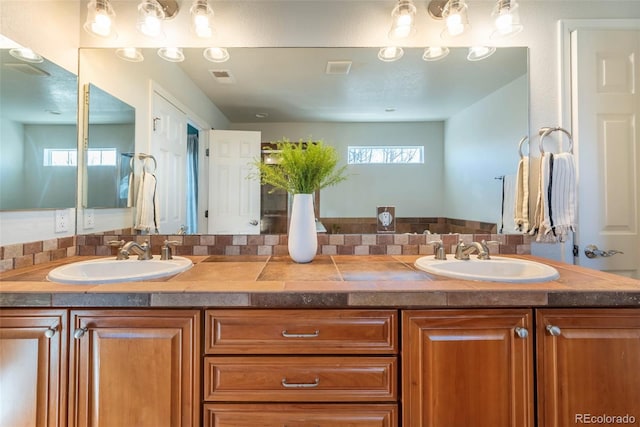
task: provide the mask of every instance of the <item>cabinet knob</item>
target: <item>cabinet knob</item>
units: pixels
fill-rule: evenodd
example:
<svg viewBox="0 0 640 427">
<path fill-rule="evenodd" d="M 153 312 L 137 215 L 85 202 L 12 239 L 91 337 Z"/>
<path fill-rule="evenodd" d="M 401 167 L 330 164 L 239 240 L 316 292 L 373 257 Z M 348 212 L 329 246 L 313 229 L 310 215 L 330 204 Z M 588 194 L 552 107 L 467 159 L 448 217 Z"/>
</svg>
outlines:
<svg viewBox="0 0 640 427">
<path fill-rule="evenodd" d="M 561 330 L 559 327 L 551 325 L 547 325 L 546 328 L 549 334 L 553 336 L 560 336 L 561 334 Z"/>
<path fill-rule="evenodd" d="M 528 337 L 529 333 L 527 329 L 522 327 L 516 327 L 515 330 L 515 332 L 518 337 L 523 339 Z"/>
<path fill-rule="evenodd" d="M 83 327 L 85 328 L 76 328 L 73 335 L 75 339 L 79 339 L 83 337 L 88 330 L 88 327 Z"/>
<path fill-rule="evenodd" d="M 45 330 L 44 334 L 46 338 L 50 339 L 54 336 L 57 331 L 58 325 L 54 325 Z"/>
<path fill-rule="evenodd" d="M 283 378 L 281 383 L 283 387 L 288 388 L 313 388 L 318 387 L 320 382 L 319 378 L 316 377 L 313 383 L 289 383 L 286 378 Z"/>
<path fill-rule="evenodd" d="M 319 330 L 316 330 L 312 333 L 290 333 L 286 330 L 283 330 L 281 333 L 283 337 L 288 338 L 314 338 L 319 336 Z"/>
</svg>

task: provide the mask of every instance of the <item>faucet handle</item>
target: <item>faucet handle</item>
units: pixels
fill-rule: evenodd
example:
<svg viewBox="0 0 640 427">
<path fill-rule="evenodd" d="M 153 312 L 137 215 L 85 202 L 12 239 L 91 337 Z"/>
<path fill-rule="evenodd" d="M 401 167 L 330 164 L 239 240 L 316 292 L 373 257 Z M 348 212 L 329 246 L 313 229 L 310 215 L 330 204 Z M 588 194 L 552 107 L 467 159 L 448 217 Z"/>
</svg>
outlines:
<svg viewBox="0 0 640 427">
<path fill-rule="evenodd" d="M 166 240 L 163 242 L 163 246 L 161 249 L 161 260 L 169 260 L 173 259 L 171 246 L 179 244 L 181 242 L 176 241 L 172 241 Z"/>
<path fill-rule="evenodd" d="M 427 244 L 434 245 L 434 258 L 437 260 L 446 260 L 446 252 L 442 240 L 433 240 L 435 241 L 427 242 Z"/>
<path fill-rule="evenodd" d="M 125 244 L 125 240 L 112 240 L 107 242 L 107 243 L 109 246 L 113 246 L 120 247 L 124 245 Z"/>
<path fill-rule="evenodd" d="M 487 260 L 491 259 L 490 256 L 489 244 L 498 244 L 501 242 L 497 241 L 492 241 L 494 240 L 487 241 L 483 239 L 484 240 L 481 240 L 480 244 L 482 247 L 485 254 L 479 254 L 478 257 L 480 259 Z"/>
</svg>

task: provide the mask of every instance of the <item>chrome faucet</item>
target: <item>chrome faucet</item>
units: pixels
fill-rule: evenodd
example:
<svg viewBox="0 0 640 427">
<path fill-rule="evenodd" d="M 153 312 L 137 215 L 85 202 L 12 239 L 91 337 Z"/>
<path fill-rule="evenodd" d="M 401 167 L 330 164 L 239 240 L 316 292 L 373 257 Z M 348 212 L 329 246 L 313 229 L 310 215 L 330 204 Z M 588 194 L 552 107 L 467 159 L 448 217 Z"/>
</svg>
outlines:
<svg viewBox="0 0 640 427">
<path fill-rule="evenodd" d="M 439 260 L 447 260 L 446 255 L 445 248 L 444 248 L 442 240 L 437 240 L 427 243 L 434 246 L 434 259 Z"/>
<path fill-rule="evenodd" d="M 129 241 L 122 246 L 118 252 L 117 259 L 120 260 L 128 259 L 131 253 L 138 255 L 138 260 L 149 260 L 153 258 L 151 251 L 151 247 L 146 240 L 142 245 L 134 241 Z"/>
<path fill-rule="evenodd" d="M 455 258 L 459 260 L 468 260 L 470 259 L 469 255 L 475 251 L 478 255 L 478 259 L 485 260 L 490 259 L 489 249 L 486 241 L 482 240 L 482 242 L 471 242 L 468 246 L 461 240 L 456 247 Z"/>
</svg>

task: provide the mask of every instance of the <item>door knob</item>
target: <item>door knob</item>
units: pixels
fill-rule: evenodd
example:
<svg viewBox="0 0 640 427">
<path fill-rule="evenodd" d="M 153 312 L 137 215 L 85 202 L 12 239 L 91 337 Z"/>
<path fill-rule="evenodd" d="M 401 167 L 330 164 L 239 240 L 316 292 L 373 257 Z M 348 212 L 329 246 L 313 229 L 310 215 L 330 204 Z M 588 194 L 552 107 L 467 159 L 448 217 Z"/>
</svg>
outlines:
<svg viewBox="0 0 640 427">
<path fill-rule="evenodd" d="M 599 248 L 595 245 L 592 244 L 585 247 L 584 252 L 587 257 L 591 259 L 595 258 L 599 256 L 603 257 L 607 257 L 612 256 L 619 253 L 621 254 L 624 252 L 617 250 L 610 250 L 606 251 L 598 249 Z"/>
<path fill-rule="evenodd" d="M 258 221 L 254 219 L 255 220 L 252 220 L 248 223 L 253 226 L 254 226 L 258 225 Z"/>
</svg>

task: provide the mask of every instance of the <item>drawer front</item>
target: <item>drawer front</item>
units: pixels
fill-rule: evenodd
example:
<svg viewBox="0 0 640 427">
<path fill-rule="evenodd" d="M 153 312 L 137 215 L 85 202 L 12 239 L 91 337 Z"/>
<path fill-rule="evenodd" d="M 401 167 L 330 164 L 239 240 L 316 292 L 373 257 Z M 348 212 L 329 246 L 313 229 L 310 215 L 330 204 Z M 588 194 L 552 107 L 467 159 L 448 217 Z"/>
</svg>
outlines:
<svg viewBox="0 0 640 427">
<path fill-rule="evenodd" d="M 397 333 L 397 310 L 273 310 L 210 310 L 206 311 L 205 336 L 205 353 L 210 354 L 396 354 L 398 346 Z"/>
<path fill-rule="evenodd" d="M 264 404 L 253 405 L 235 404 L 204 404 L 204 427 L 337 427 L 341 426 L 358 427 L 398 427 L 398 413 L 397 406 L 393 404 L 340 405 L 334 404 L 288 404 L 284 405 Z"/>
<path fill-rule="evenodd" d="M 392 356 L 369 357 L 287 357 L 263 356 L 265 357 L 206 357 L 204 364 L 204 400 L 223 402 L 316 402 L 395 401 L 397 397 L 397 359 Z"/>
</svg>

